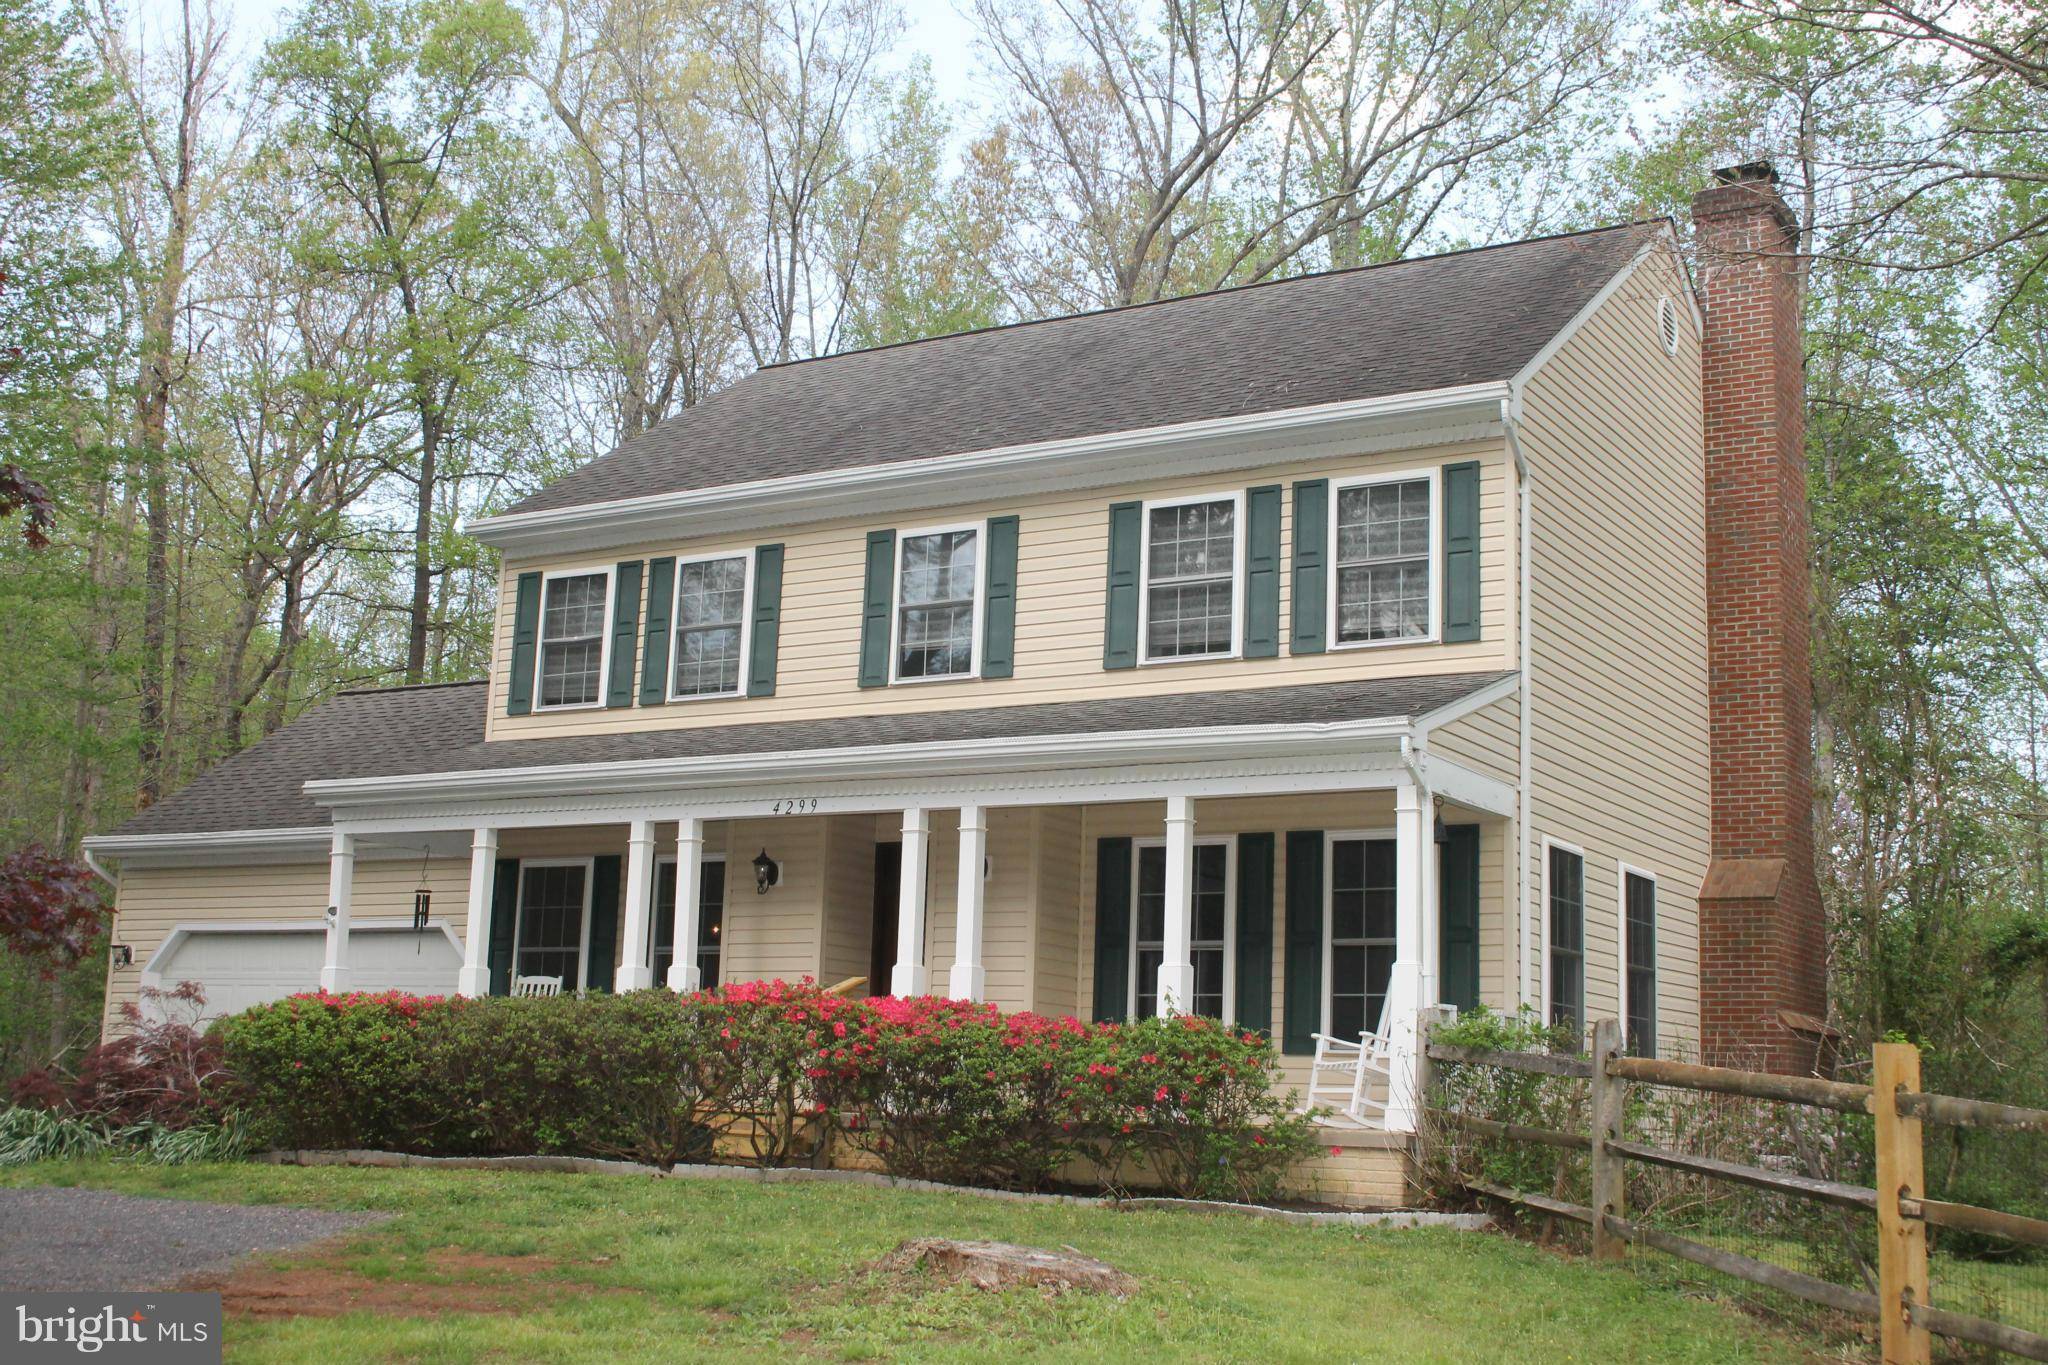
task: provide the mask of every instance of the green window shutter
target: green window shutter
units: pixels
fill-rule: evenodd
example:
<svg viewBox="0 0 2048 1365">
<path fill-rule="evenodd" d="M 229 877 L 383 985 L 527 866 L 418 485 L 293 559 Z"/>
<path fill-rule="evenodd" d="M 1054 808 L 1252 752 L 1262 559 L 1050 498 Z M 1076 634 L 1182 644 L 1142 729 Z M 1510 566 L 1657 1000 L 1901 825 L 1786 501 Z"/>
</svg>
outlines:
<svg viewBox="0 0 2048 1365">
<path fill-rule="evenodd" d="M 638 644 L 642 570 L 642 560 L 620 562 L 616 567 L 611 648 L 606 703 L 607 708 L 629 707 L 634 703 L 636 650 Z"/>
<path fill-rule="evenodd" d="M 531 712 L 535 676 L 542 578 L 538 571 L 519 574 L 517 581 L 514 624 L 507 709 L 509 715 L 525 715 Z"/>
<path fill-rule="evenodd" d="M 1286 899 L 1283 1052 L 1295 1055 L 1311 1055 L 1316 1050 L 1313 1035 L 1322 1028 L 1322 959 L 1324 932 L 1323 876 L 1324 870 L 1324 835 L 1322 831 L 1289 831 L 1286 846 Z"/>
<path fill-rule="evenodd" d="M 1142 503 L 1125 502 L 1110 505 L 1104 660 L 1105 669 L 1133 668 L 1138 662 L 1138 636 L 1141 552 L 1142 548 Z"/>
<path fill-rule="evenodd" d="M 1291 654 L 1324 653 L 1326 643 L 1329 486 L 1327 479 L 1298 481 L 1294 485 L 1293 542 L 1291 593 L 1292 621 L 1289 650 Z"/>
<path fill-rule="evenodd" d="M 1251 488 L 1247 493 L 1246 587 L 1244 656 L 1248 658 L 1276 657 L 1279 651 L 1280 535 L 1282 489 L 1278 484 Z"/>
<path fill-rule="evenodd" d="M 589 989 L 609 991 L 613 988 L 616 963 L 620 914 L 621 858 L 617 855 L 602 855 L 593 860 L 591 896 L 591 918 L 588 955 L 585 966 L 585 984 Z"/>
<path fill-rule="evenodd" d="M 1447 841 L 1440 847 L 1440 930 L 1441 994 L 1443 1002 L 1467 1011 L 1479 1005 L 1479 928 L 1480 828 L 1476 825 L 1456 825 L 1447 827 Z"/>
<path fill-rule="evenodd" d="M 895 532 L 891 530 L 871 531 L 868 536 L 858 685 L 864 688 L 887 686 L 890 674 L 889 657 L 895 547 Z"/>
<path fill-rule="evenodd" d="M 1270 833 L 1239 834 L 1237 841 L 1238 875 L 1236 951 L 1236 1024 L 1243 1029 L 1271 1032 L 1275 836 Z"/>
<path fill-rule="evenodd" d="M 495 864 L 488 946 L 490 994 L 501 996 L 510 994 L 511 971 L 515 938 L 519 867 L 518 859 L 501 859 Z"/>
<path fill-rule="evenodd" d="M 774 696 L 779 650 L 779 616 L 782 587 L 784 548 L 780 543 L 756 547 L 755 553 L 754 588 L 746 695 L 750 697 Z"/>
<path fill-rule="evenodd" d="M 671 642 L 671 613 L 673 608 L 675 564 L 674 557 L 660 557 L 648 561 L 647 588 L 647 603 L 641 667 L 640 702 L 642 706 L 657 705 L 666 702 L 669 689 L 669 658 Z"/>
<path fill-rule="evenodd" d="M 1444 566 L 1442 639 L 1447 642 L 1477 641 L 1480 637 L 1479 461 L 1466 461 L 1443 467 L 1444 527 Z"/>
<path fill-rule="evenodd" d="M 1098 841 L 1094 948 L 1095 980 L 1093 1018 L 1097 1023 L 1123 1019 L 1128 1011 L 1131 932 L 1130 897 L 1132 878 L 1133 841 L 1129 838 L 1103 838 Z"/>
<path fill-rule="evenodd" d="M 987 571 L 981 673 L 983 678 L 1008 678 L 1013 676 L 1015 623 L 1019 540 L 1019 517 L 1011 515 L 992 518 L 987 523 Z"/>
</svg>

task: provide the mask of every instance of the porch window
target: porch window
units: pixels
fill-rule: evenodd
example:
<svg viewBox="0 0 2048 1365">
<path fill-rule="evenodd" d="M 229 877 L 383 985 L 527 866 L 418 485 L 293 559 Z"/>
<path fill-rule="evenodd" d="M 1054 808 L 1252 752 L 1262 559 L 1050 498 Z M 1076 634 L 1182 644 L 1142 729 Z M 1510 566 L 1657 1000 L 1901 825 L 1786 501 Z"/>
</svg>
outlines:
<svg viewBox="0 0 2048 1365">
<path fill-rule="evenodd" d="M 734 556 L 678 563 L 676 574 L 675 630 L 671 697 L 675 699 L 736 695 L 740 692 L 750 557 Z"/>
<path fill-rule="evenodd" d="M 1381 1030 L 1396 948 L 1396 841 L 1387 838 L 1335 837 L 1329 844 L 1326 971 L 1327 981 L 1324 1033 L 1348 1041 Z"/>
<path fill-rule="evenodd" d="M 590 884 L 590 863 L 586 860 L 567 861 L 525 861 L 521 862 L 515 939 L 516 947 L 514 976 L 559 978 L 564 989 L 575 990 L 581 982 L 581 966 L 588 942 Z"/>
<path fill-rule="evenodd" d="M 895 626 L 895 679 L 903 681 L 973 676 L 977 668 L 976 619 L 980 585 L 979 528 L 969 527 L 907 533 L 900 538 Z"/>
<path fill-rule="evenodd" d="M 1339 644 L 1370 644 L 1431 638 L 1433 631 L 1432 590 L 1434 483 L 1430 476 L 1338 485 L 1333 502 L 1336 590 L 1333 596 L 1333 640 Z"/>
<path fill-rule="evenodd" d="M 1549 1018 L 1551 1025 L 1581 1030 L 1584 1019 L 1584 857 L 1580 851 L 1561 845 L 1549 846 L 1546 863 L 1546 899 L 1549 921 L 1550 999 Z"/>
<path fill-rule="evenodd" d="M 725 897 L 726 865 L 723 856 L 707 855 L 701 863 L 699 929 L 697 958 L 702 986 L 708 989 L 721 984 L 722 921 Z M 674 920 L 676 893 L 676 863 L 672 858 L 660 861 L 657 866 L 654 923 L 653 977 L 657 985 L 664 984 L 674 957 Z"/>
<path fill-rule="evenodd" d="M 1144 659 L 1148 661 L 1233 656 L 1237 647 L 1237 567 L 1241 557 L 1242 520 L 1239 494 L 1223 497 L 1162 504 L 1148 503 L 1145 508 L 1143 622 Z"/>
<path fill-rule="evenodd" d="M 1234 912 L 1234 880 L 1231 874 L 1231 845 L 1228 839 L 1197 840 L 1193 850 L 1191 960 L 1194 967 L 1194 991 L 1190 1013 L 1231 1023 L 1226 974 Z M 1137 846 L 1133 953 L 1134 971 L 1130 992 L 1132 1018 L 1150 1017 L 1158 1012 L 1158 971 L 1164 960 L 1164 934 L 1166 907 L 1166 847 L 1155 840 Z"/>
<path fill-rule="evenodd" d="M 1656 1056 L 1657 994 L 1656 937 L 1657 899 L 1655 878 L 1631 869 L 1624 869 L 1622 884 L 1625 945 L 1625 1011 L 1628 1051 L 1638 1057 Z"/>
<path fill-rule="evenodd" d="M 556 575 L 546 579 L 540 625 L 538 706 L 544 708 L 594 705 L 600 702 L 610 590 L 610 571 Z"/>
</svg>

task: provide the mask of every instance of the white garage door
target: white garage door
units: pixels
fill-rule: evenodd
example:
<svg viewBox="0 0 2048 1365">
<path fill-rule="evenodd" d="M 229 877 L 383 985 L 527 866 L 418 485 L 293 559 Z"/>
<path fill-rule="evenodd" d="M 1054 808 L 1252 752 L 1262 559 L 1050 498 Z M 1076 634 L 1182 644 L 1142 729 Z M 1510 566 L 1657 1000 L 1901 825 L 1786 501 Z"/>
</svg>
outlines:
<svg viewBox="0 0 2048 1365">
<path fill-rule="evenodd" d="M 324 926 L 316 923 L 302 928 L 266 928 L 260 931 L 192 929 L 149 965 L 161 988 L 170 989 L 187 980 L 199 982 L 206 995 L 205 1018 L 231 1014 L 254 1005 L 317 989 L 325 942 Z M 356 926 L 349 937 L 352 988 L 363 991 L 401 990 L 419 994 L 453 993 L 461 960 L 460 950 L 438 926 L 419 933 L 406 926 Z"/>
</svg>

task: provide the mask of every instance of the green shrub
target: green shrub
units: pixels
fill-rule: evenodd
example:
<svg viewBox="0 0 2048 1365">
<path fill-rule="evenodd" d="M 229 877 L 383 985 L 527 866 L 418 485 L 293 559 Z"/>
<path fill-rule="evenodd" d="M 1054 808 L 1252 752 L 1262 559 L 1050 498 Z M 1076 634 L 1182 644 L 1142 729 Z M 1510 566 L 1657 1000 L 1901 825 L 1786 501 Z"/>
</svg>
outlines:
<svg viewBox="0 0 2048 1365">
<path fill-rule="evenodd" d="M 1529 1192 L 1560 1195 L 1584 1203 L 1587 1177 L 1585 1156 L 1528 1143 L 1479 1137 L 1456 1125 L 1449 1116 L 1461 1115 L 1570 1133 L 1587 1132 L 1590 1083 L 1584 1080 L 1489 1066 L 1439 1062 L 1433 1067 L 1425 1117 L 1428 1133 L 1423 1147 L 1424 1181 L 1443 1201 L 1463 1202 L 1465 1181 L 1481 1180 Z M 1532 1009 L 1506 1015 L 1482 1005 L 1461 1014 L 1456 1021 L 1433 1029 L 1431 1043 L 1492 1051 L 1574 1055 L 1578 1049 L 1575 1029 L 1546 1027 Z"/>
</svg>

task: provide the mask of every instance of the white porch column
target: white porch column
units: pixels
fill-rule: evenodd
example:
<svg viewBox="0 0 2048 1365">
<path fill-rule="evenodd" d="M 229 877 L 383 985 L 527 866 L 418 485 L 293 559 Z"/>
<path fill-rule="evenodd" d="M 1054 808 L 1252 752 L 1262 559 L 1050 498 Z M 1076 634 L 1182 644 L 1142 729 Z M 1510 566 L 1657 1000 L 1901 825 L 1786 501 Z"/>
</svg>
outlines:
<svg viewBox="0 0 2048 1365">
<path fill-rule="evenodd" d="M 1421 932 L 1422 956 L 1420 1004 L 1426 1008 L 1440 1003 L 1442 925 L 1439 883 L 1442 847 L 1434 841 L 1437 816 L 1434 795 L 1424 788 L 1420 793 L 1424 840 L 1420 865 Z"/>
<path fill-rule="evenodd" d="M 1194 993 L 1194 970 L 1191 959 L 1192 921 L 1192 869 L 1195 816 L 1191 796 L 1167 797 L 1165 864 L 1163 954 L 1157 982 L 1157 1011 L 1160 1016 L 1182 1015 L 1190 1010 Z"/>
<path fill-rule="evenodd" d="M 922 996 L 930 992 L 929 970 L 924 961 L 926 896 L 926 876 L 929 836 L 929 814 L 924 808 L 909 808 L 903 814 L 896 955 L 889 984 L 889 994 L 898 997 Z"/>
<path fill-rule="evenodd" d="M 622 962 L 616 977 L 616 989 L 621 992 L 651 988 L 654 984 L 652 969 L 652 946 L 650 932 L 654 883 L 655 832 L 653 819 L 636 819 L 630 822 L 624 891 L 625 902 L 621 928 L 624 948 Z"/>
<path fill-rule="evenodd" d="M 700 990 L 702 978 L 696 957 L 701 917 L 701 881 L 703 846 L 703 820 L 694 816 L 685 815 L 678 818 L 678 828 L 672 962 L 667 973 L 666 986 L 679 993 Z"/>
<path fill-rule="evenodd" d="M 983 874 L 986 852 L 986 814 L 981 806 L 967 806 L 960 809 L 959 854 L 956 901 L 956 955 L 950 974 L 947 995 L 953 999 L 980 1001 L 985 998 L 985 972 L 982 961 L 984 881 Z"/>
<path fill-rule="evenodd" d="M 1421 1100 L 1417 1092 L 1421 1061 L 1418 1050 L 1418 1014 L 1425 1002 L 1423 971 L 1425 920 L 1425 892 L 1432 881 L 1424 866 L 1434 850 L 1427 793 L 1411 780 L 1402 782 L 1396 792 L 1396 958 L 1392 965 L 1385 1019 L 1390 1037 L 1390 1081 L 1386 1123 L 1394 1132 L 1415 1132 Z"/>
<path fill-rule="evenodd" d="M 331 843 L 329 901 L 324 960 L 319 979 L 321 990 L 334 994 L 346 993 L 350 988 L 349 952 L 350 910 L 355 854 L 355 837 L 337 829 Z"/>
<path fill-rule="evenodd" d="M 479 827 L 474 830 L 465 928 L 464 963 L 458 974 L 457 994 L 468 997 L 488 996 L 490 981 L 488 955 L 499 831 L 490 827 Z"/>
</svg>

